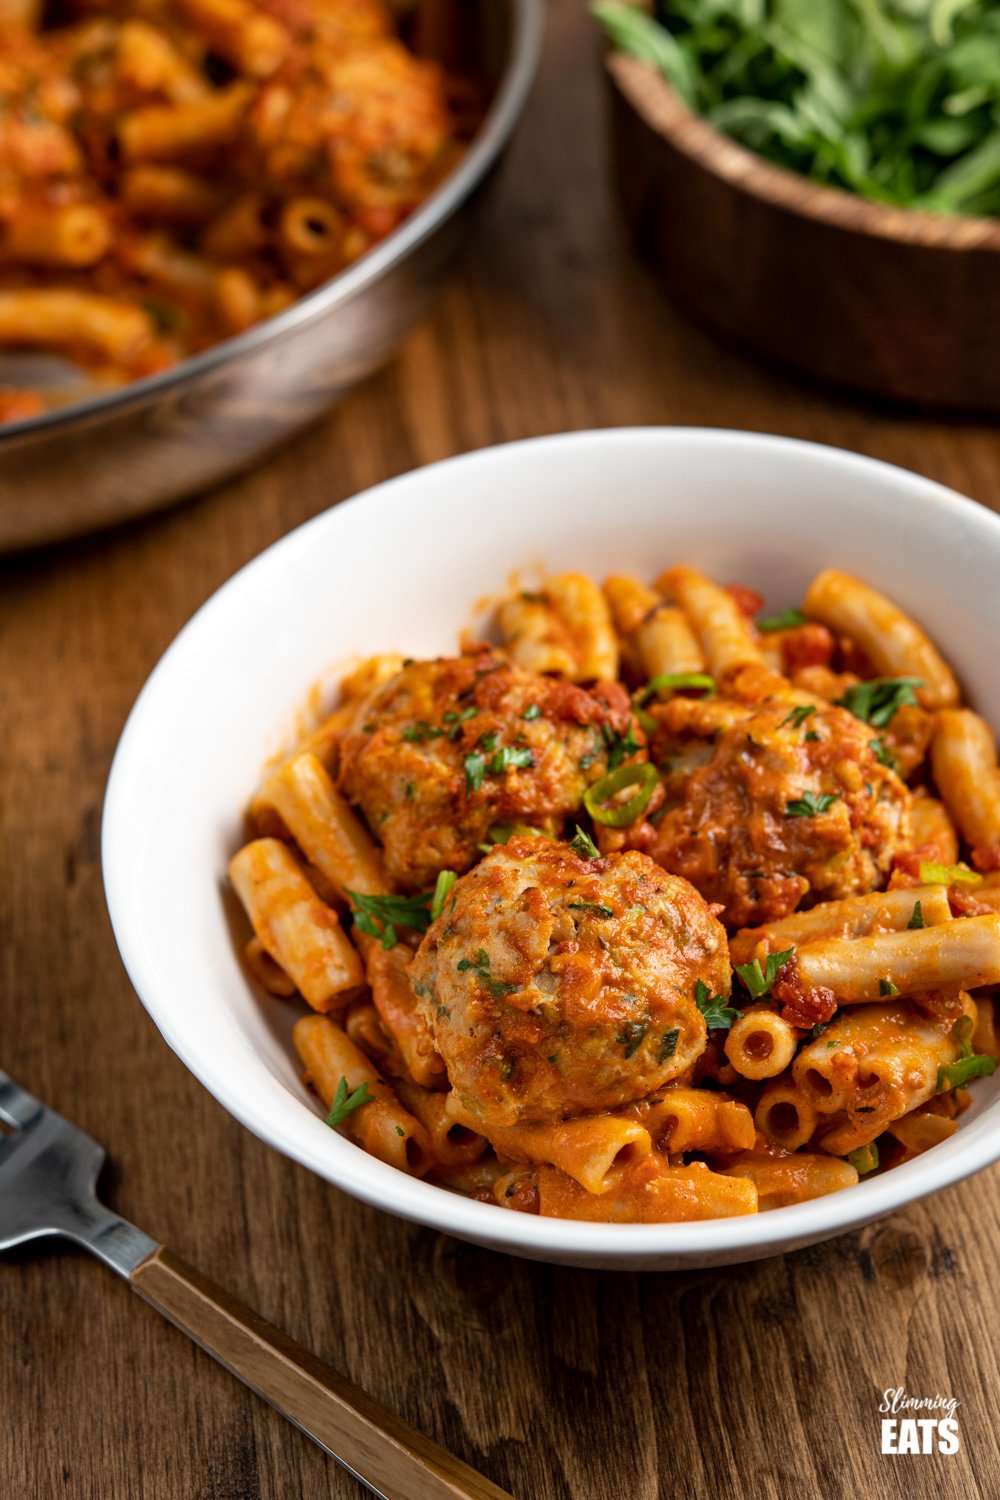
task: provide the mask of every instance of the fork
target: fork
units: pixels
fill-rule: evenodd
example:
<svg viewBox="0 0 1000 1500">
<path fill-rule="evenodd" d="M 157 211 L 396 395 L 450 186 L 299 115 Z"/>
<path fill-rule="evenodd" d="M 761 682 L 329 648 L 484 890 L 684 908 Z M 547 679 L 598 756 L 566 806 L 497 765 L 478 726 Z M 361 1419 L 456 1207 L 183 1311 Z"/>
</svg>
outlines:
<svg viewBox="0 0 1000 1500">
<path fill-rule="evenodd" d="M 510 1495 L 417 1431 L 132 1224 L 112 1212 L 97 1199 L 96 1185 L 106 1154 L 89 1135 L 31 1096 L 0 1070 L 0 1252 L 49 1236 L 64 1237 L 86 1248 L 123 1277 L 148 1302 L 304 1432 L 380 1500 L 511 1500 Z"/>
</svg>

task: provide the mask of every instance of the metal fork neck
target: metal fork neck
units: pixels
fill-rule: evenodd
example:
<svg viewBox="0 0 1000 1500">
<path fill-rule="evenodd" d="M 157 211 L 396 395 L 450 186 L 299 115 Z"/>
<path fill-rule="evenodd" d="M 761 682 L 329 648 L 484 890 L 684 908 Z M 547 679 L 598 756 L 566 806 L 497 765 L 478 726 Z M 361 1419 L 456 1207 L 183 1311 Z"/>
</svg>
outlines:
<svg viewBox="0 0 1000 1500">
<path fill-rule="evenodd" d="M 115 1271 L 127 1279 L 158 1247 L 158 1242 L 96 1201 L 83 1211 L 78 1211 L 77 1222 L 61 1226 L 59 1232 L 73 1241 L 89 1249 Z"/>
</svg>

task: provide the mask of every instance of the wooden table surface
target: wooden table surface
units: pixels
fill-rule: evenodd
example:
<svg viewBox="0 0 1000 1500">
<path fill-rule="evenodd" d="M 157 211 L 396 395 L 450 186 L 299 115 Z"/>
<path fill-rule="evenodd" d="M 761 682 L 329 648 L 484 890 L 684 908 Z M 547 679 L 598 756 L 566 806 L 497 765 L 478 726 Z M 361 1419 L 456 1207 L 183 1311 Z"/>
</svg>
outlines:
<svg viewBox="0 0 1000 1500">
<path fill-rule="evenodd" d="M 659 1496 L 1000 1496 L 995 1298 L 1000 1168 L 864 1231 L 794 1255 L 728 1270 L 677 1275 L 584 1273 L 507 1259 L 396 1221 L 352 1201 L 252 1138 L 212 1100 L 167 1048 L 130 989 L 112 939 L 100 882 L 99 825 L 104 784 L 122 721 L 151 667 L 187 618 L 237 567 L 291 528 L 351 493 L 416 465 L 495 442 L 576 427 L 664 423 L 751 427 L 834 443 L 918 470 L 1000 510 L 1000 433 L 987 426 L 888 412 L 802 386 L 725 348 L 673 312 L 629 253 L 607 187 L 596 41 L 579 0 L 553 0 L 545 62 L 535 95 L 467 267 L 393 364 L 313 431 L 252 475 L 205 499 L 115 533 L 0 564 L 0 933 L 3 970 L 0 1061 L 11 1074 L 78 1122 L 108 1147 L 115 1206 L 522 1500 L 650 1500 Z M 84 1254 L 69 1249 L 12 1257 L 0 1265 L 0 1496 L 14 1500 L 312 1500 L 361 1494 L 351 1479 Z M 955 1457 L 881 1457 L 877 1405 L 885 1387 L 958 1397 L 963 1450 Z"/>
</svg>

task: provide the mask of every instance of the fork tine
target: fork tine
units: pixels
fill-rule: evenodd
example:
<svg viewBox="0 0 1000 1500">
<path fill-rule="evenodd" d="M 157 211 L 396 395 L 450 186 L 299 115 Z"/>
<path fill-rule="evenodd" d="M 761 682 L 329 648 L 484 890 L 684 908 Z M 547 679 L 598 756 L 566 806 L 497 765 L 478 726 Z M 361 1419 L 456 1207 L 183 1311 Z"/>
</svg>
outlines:
<svg viewBox="0 0 1000 1500">
<path fill-rule="evenodd" d="M 15 1129 L 20 1129 L 30 1124 L 44 1112 L 44 1107 L 40 1102 L 14 1082 L 6 1073 L 0 1070 L 0 1119 Z"/>
</svg>

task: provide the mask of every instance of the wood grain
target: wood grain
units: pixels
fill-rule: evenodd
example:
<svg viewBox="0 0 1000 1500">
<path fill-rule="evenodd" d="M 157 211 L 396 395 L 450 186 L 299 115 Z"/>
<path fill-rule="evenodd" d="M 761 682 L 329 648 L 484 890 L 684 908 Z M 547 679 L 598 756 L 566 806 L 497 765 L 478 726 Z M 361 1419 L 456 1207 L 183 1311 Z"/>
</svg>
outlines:
<svg viewBox="0 0 1000 1500">
<path fill-rule="evenodd" d="M 510 1495 L 412 1428 L 239 1301 L 161 1245 L 132 1271 L 129 1280 L 139 1294 L 247 1385 L 388 1500 L 409 1500 L 416 1494 L 428 1500 L 511 1500 Z"/>
<path fill-rule="evenodd" d="M 679 317 L 631 255 L 606 182 L 598 42 L 578 0 L 553 0 L 544 74 L 473 258 L 437 311 L 392 365 L 323 424 L 250 478 L 172 514 L 45 554 L 0 563 L 0 949 L 2 1066 L 105 1143 L 114 1163 L 107 1194 L 115 1206 L 414 1425 L 522 1500 L 651 1500 L 698 1497 L 993 1500 L 1000 1492 L 1000 1368 L 995 1329 L 1000 1173 L 996 1168 L 863 1232 L 790 1256 L 744 1267 L 671 1276 L 586 1273 L 510 1260 L 377 1214 L 276 1155 L 224 1114 L 172 1055 L 133 996 L 113 946 L 101 889 L 98 835 L 102 792 L 116 739 L 144 677 L 181 624 L 234 569 L 291 527 L 365 485 L 456 451 L 563 428 L 668 422 L 758 428 L 834 443 L 915 468 L 1000 510 L 1000 433 L 984 424 L 922 420 L 823 394 L 743 359 Z M 67 1249 L 0 1262 L 0 1496 L 22 1500 L 358 1500 L 359 1488 L 310 1443 L 88 1258 Z M 885 1387 L 958 1397 L 962 1451 L 955 1457 L 881 1457 L 877 1405 Z"/>
</svg>

